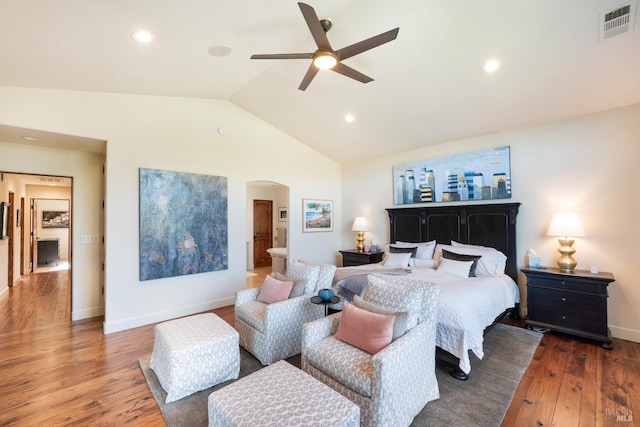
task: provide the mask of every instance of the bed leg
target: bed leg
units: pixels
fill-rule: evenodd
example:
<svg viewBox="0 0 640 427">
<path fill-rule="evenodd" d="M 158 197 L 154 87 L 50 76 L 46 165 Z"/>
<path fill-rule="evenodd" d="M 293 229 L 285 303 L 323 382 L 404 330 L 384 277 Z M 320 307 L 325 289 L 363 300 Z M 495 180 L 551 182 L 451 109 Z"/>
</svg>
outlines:
<svg viewBox="0 0 640 427">
<path fill-rule="evenodd" d="M 454 378 L 461 381 L 466 381 L 469 379 L 469 375 L 465 373 L 458 367 L 456 367 L 450 371 L 450 375 Z"/>
<path fill-rule="evenodd" d="M 519 320 L 520 318 L 520 303 L 516 303 L 514 308 L 510 310 L 509 317 L 514 320 Z"/>
</svg>

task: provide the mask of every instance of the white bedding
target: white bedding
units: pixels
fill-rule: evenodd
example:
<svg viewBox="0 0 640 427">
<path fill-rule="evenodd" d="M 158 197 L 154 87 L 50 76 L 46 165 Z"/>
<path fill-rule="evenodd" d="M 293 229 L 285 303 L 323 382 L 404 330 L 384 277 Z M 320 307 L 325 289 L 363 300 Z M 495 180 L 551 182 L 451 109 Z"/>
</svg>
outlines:
<svg viewBox="0 0 640 427">
<path fill-rule="evenodd" d="M 437 346 L 460 359 L 459 368 L 467 374 L 471 371 L 469 349 L 480 359 L 484 357 L 483 346 L 483 333 L 485 328 L 493 323 L 497 316 L 520 301 L 519 291 L 517 285 L 508 275 L 472 277 L 463 279 L 444 275 L 431 268 L 419 268 L 413 267 L 410 274 L 412 278 L 438 284 L 440 288 L 440 298 L 436 342 Z M 369 264 L 348 269 L 386 269 L 380 264 Z"/>
</svg>

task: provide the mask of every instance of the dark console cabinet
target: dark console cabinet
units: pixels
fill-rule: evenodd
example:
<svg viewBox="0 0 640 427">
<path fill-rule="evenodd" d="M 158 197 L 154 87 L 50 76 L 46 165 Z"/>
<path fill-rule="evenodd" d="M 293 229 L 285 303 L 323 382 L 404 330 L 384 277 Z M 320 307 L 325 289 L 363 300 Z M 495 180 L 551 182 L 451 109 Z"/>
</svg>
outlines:
<svg viewBox="0 0 640 427">
<path fill-rule="evenodd" d="M 53 263 L 58 263 L 59 259 L 59 238 L 53 238 L 49 239 L 37 239 L 37 262 L 38 266 L 42 266 L 47 265 Z"/>
<path fill-rule="evenodd" d="M 603 347 L 608 348 L 612 347 L 611 335 L 608 327 L 607 312 L 608 285 L 615 280 L 611 273 L 601 272 L 593 274 L 588 271 L 578 270 L 571 272 L 565 272 L 557 268 L 548 267 L 543 269 L 534 268 L 522 269 L 527 279 L 527 302 L 528 314 L 525 324 L 530 327 L 534 326 L 547 328 L 557 331 L 600 341 Z"/>
</svg>

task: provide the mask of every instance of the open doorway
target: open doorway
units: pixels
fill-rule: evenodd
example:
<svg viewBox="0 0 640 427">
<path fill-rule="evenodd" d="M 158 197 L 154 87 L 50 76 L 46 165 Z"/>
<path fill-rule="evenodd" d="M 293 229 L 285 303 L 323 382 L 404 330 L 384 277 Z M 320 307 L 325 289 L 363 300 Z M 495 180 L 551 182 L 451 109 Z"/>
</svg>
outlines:
<svg viewBox="0 0 640 427">
<path fill-rule="evenodd" d="M 269 181 L 252 181 L 247 184 L 246 242 L 247 258 L 247 271 L 252 272 L 255 268 L 273 266 L 274 262 L 279 266 L 284 260 L 285 264 L 289 245 L 287 239 L 289 223 L 288 214 L 289 187 Z M 278 248 L 278 259 L 273 258 L 271 249 Z"/>
<path fill-rule="evenodd" d="M 30 198 L 30 261 L 30 273 L 40 273 L 54 271 L 68 270 L 70 266 L 71 242 L 71 211 L 70 207 L 71 187 L 59 187 L 54 195 L 61 198 L 40 197 Z M 40 193 L 36 190 L 31 188 L 31 193 Z"/>
<path fill-rule="evenodd" d="M 3 172 L 5 186 L 11 190 L 14 201 L 11 205 L 12 227 L 13 237 L 9 243 L 8 253 L 13 256 L 7 257 L 9 266 L 8 286 L 12 287 L 14 283 L 30 283 L 29 278 L 31 274 L 60 270 L 71 270 L 72 241 L 71 237 L 72 189 L 72 177 L 39 175 Z M 63 276 L 65 283 L 59 284 L 68 290 L 63 293 L 69 299 L 63 303 L 69 308 L 64 311 L 71 313 L 71 273 Z M 50 309 L 56 311 L 56 305 L 52 305 Z"/>
</svg>

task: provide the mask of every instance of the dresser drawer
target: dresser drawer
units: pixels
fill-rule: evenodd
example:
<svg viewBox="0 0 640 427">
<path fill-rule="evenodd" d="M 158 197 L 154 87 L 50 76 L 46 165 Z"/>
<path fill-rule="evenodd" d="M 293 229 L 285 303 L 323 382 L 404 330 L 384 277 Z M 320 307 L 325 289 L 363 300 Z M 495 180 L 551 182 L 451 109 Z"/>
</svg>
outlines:
<svg viewBox="0 0 640 427">
<path fill-rule="evenodd" d="M 598 335 L 607 335 L 607 329 L 606 317 L 603 319 L 602 315 L 598 312 L 588 312 L 579 310 L 565 309 L 559 309 L 554 306 L 550 306 L 542 304 L 537 304 L 533 306 L 529 306 L 528 319 L 534 321 L 552 325 L 559 327 L 577 330 Z"/>
<path fill-rule="evenodd" d="M 607 287 L 601 283 L 597 282 L 590 283 L 592 282 L 559 278 L 533 276 L 527 278 L 527 285 L 541 287 L 588 293 L 607 296 Z"/>
<path fill-rule="evenodd" d="M 606 307 L 606 298 L 605 296 L 560 290 L 544 288 L 540 288 L 528 286 L 528 298 L 531 304 L 535 305 L 542 304 L 553 307 L 559 310 L 568 309 L 575 310 L 598 313 L 605 313 Z"/>
</svg>

